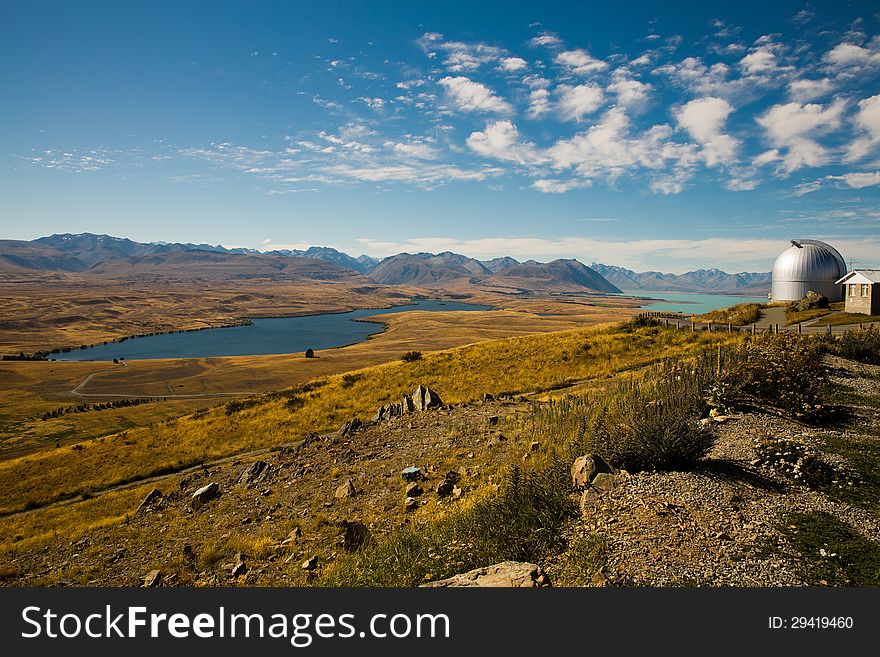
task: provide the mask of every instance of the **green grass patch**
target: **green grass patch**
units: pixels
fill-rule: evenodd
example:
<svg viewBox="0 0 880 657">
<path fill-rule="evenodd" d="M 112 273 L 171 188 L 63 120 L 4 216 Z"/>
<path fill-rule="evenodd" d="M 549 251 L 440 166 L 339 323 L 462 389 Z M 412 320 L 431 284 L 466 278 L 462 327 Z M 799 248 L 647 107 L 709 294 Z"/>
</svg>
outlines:
<svg viewBox="0 0 880 657">
<path fill-rule="evenodd" d="M 840 312 L 836 314 L 825 316 L 816 321 L 816 325 L 830 325 L 834 326 L 841 325 L 848 325 L 875 322 L 880 322 L 880 315 L 868 315 L 857 313 Z"/>
<path fill-rule="evenodd" d="M 554 586 L 586 586 L 590 584 L 594 575 L 604 567 L 607 562 L 608 552 L 607 541 L 603 535 L 593 533 L 575 538 L 570 541 L 565 553 L 557 562 L 547 568 L 550 579 Z"/>
<path fill-rule="evenodd" d="M 761 310 L 767 306 L 765 304 L 749 303 L 741 303 L 728 308 L 714 310 L 708 313 L 693 316 L 693 320 L 699 322 L 709 322 L 721 324 L 731 324 L 737 326 L 749 325 L 759 321 L 761 314 Z"/>
<path fill-rule="evenodd" d="M 792 307 L 786 308 L 787 325 L 794 325 L 824 316 L 829 314 L 834 311 L 828 308 L 824 309 L 814 309 L 803 311 L 797 311 Z"/>
<path fill-rule="evenodd" d="M 569 461 L 557 460 L 540 470 L 511 469 L 501 490 L 476 501 L 471 506 L 452 510 L 444 517 L 423 523 L 413 523 L 367 546 L 357 553 L 340 557 L 327 567 L 317 582 L 318 586 L 343 587 L 409 587 L 444 578 L 476 568 L 507 560 L 539 562 L 565 549 L 565 540 L 561 535 L 562 526 L 577 515 L 577 507 L 570 497 Z"/>
<path fill-rule="evenodd" d="M 880 586 L 880 544 L 866 538 L 849 525 L 827 513 L 817 512 L 813 513 L 792 513 L 786 516 L 777 528 L 787 540 L 790 546 L 797 554 L 797 564 L 802 578 L 810 585 L 826 584 L 832 586 Z"/>
</svg>

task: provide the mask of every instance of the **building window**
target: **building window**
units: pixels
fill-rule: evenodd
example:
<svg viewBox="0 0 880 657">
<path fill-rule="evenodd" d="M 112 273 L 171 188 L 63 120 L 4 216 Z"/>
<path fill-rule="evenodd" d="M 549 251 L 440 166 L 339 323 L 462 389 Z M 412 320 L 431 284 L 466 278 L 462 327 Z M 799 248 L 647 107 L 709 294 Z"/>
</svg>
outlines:
<svg viewBox="0 0 880 657">
<path fill-rule="evenodd" d="M 869 285 L 867 284 L 862 284 L 861 287 L 861 296 L 864 297 L 868 297 L 869 295 Z"/>
<path fill-rule="evenodd" d="M 856 296 L 856 284 L 850 284 L 849 287 L 849 296 L 854 297 Z"/>
</svg>

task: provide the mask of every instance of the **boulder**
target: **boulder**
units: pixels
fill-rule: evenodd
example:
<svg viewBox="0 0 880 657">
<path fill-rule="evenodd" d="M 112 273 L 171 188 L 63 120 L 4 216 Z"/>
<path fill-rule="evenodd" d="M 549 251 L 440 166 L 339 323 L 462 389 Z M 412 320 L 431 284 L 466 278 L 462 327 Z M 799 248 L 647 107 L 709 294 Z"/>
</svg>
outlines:
<svg viewBox="0 0 880 657">
<path fill-rule="evenodd" d="M 411 399 L 414 405 L 415 410 L 420 411 L 424 411 L 441 407 L 443 403 L 438 394 L 433 390 L 420 384 L 411 395 Z"/>
<path fill-rule="evenodd" d="M 313 349 L 309 348 L 304 352 L 304 357 L 307 358 L 314 358 L 316 357 Z"/>
<path fill-rule="evenodd" d="M 337 434 L 340 438 L 348 436 L 353 433 L 359 430 L 362 426 L 362 422 L 357 418 L 353 418 L 343 423 L 339 430 Z"/>
<path fill-rule="evenodd" d="M 247 565 L 242 561 L 240 560 L 236 562 L 231 571 L 231 574 L 234 578 L 244 574 L 248 571 Z"/>
<path fill-rule="evenodd" d="M 411 482 L 416 482 L 424 480 L 425 478 L 420 468 L 414 466 L 410 466 L 401 471 L 401 476 L 404 481 Z"/>
<path fill-rule="evenodd" d="M 374 421 L 378 422 L 402 416 L 402 409 L 400 404 L 391 403 L 393 404 L 382 405 L 377 411 L 373 419 Z"/>
<path fill-rule="evenodd" d="M 163 578 L 163 574 L 161 570 L 151 570 L 143 579 L 143 586 L 148 588 L 161 586 Z"/>
<path fill-rule="evenodd" d="M 412 482 L 407 485 L 405 492 L 406 497 L 417 497 L 423 494 L 423 488 L 416 482 Z"/>
<path fill-rule="evenodd" d="M 796 310 L 800 312 L 816 309 L 824 309 L 829 307 L 829 299 L 820 293 L 813 291 L 808 291 L 801 300 L 794 303 L 793 305 Z"/>
<path fill-rule="evenodd" d="M 312 556 L 302 563 L 301 566 L 302 570 L 312 571 L 316 569 L 318 562 L 318 556 Z"/>
<path fill-rule="evenodd" d="M 194 510 L 196 510 L 200 508 L 209 501 L 220 496 L 220 486 L 216 482 L 212 482 L 195 491 L 192 496 L 191 501 L 191 505 Z"/>
<path fill-rule="evenodd" d="M 413 413 L 415 410 L 415 405 L 411 397 L 407 395 L 403 396 L 400 404 L 401 410 L 402 415 Z"/>
<path fill-rule="evenodd" d="M 261 480 L 267 472 L 268 464 L 263 461 L 256 461 L 249 466 L 238 478 L 238 483 L 246 485 Z"/>
<path fill-rule="evenodd" d="M 354 551 L 358 549 L 366 543 L 368 535 L 368 529 L 364 523 L 356 521 L 347 521 L 343 520 L 340 524 L 343 532 L 342 539 L 342 545 L 345 550 L 350 551 Z"/>
<path fill-rule="evenodd" d="M 449 480 L 445 480 L 437 485 L 437 495 L 440 497 L 446 497 L 452 494 L 455 487 L 455 483 Z"/>
<path fill-rule="evenodd" d="M 587 454 L 577 458 L 572 465 L 571 470 L 572 483 L 575 488 L 582 488 L 590 484 L 599 473 L 611 473 L 612 469 L 600 456 L 592 454 Z"/>
<path fill-rule="evenodd" d="M 335 492 L 335 497 L 338 499 L 344 499 L 352 497 L 357 493 L 356 489 L 351 479 L 349 477 L 345 482 L 338 487 Z"/>
<path fill-rule="evenodd" d="M 154 488 L 147 494 L 139 506 L 138 511 L 142 510 L 149 506 L 154 501 L 162 497 L 162 492 L 158 489 Z"/>
<path fill-rule="evenodd" d="M 409 512 L 415 510 L 418 506 L 418 502 L 415 498 L 411 497 L 406 497 L 404 503 L 405 511 Z"/>
<path fill-rule="evenodd" d="M 544 587 L 551 586 L 549 579 L 538 565 L 525 562 L 507 561 L 485 567 L 479 568 L 445 579 L 421 585 L 423 587 L 439 588 L 448 587 L 492 587 L 521 588 Z"/>
</svg>

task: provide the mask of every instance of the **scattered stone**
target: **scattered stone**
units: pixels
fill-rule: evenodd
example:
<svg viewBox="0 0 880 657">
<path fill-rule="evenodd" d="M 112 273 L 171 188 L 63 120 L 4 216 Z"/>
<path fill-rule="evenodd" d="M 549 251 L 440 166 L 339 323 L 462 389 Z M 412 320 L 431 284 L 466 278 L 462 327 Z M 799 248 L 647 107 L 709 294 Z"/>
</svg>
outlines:
<svg viewBox="0 0 880 657">
<path fill-rule="evenodd" d="M 495 434 L 490 437 L 488 441 L 488 445 L 499 445 L 507 441 L 507 437 L 502 434 Z"/>
<path fill-rule="evenodd" d="M 424 411 L 441 407 L 443 403 L 438 394 L 434 391 L 420 384 L 412 394 L 411 398 L 416 411 Z"/>
<path fill-rule="evenodd" d="M 350 435 L 359 430 L 362 426 L 362 422 L 357 418 L 353 418 L 343 423 L 337 433 L 338 437 L 342 438 Z"/>
<path fill-rule="evenodd" d="M 154 488 L 147 494 L 139 506 L 137 511 L 140 511 L 144 509 L 157 499 L 161 498 L 162 494 L 160 490 L 156 488 Z"/>
<path fill-rule="evenodd" d="M 424 480 L 425 478 L 420 468 L 413 466 L 411 466 L 406 468 L 402 471 L 401 476 L 404 481 L 412 482 L 416 482 Z"/>
<path fill-rule="evenodd" d="M 244 574 L 248 571 L 247 565 L 243 561 L 239 561 L 235 563 L 232 569 L 231 574 L 234 578 Z"/>
<path fill-rule="evenodd" d="M 143 582 L 143 587 L 149 588 L 154 587 L 158 587 L 162 585 L 163 575 L 162 571 L 157 569 L 158 570 L 152 570 L 144 577 Z"/>
<path fill-rule="evenodd" d="M 414 510 L 418 507 L 418 502 L 415 498 L 411 497 L 407 497 L 404 502 L 405 511 L 410 512 Z"/>
<path fill-rule="evenodd" d="M 462 475 L 458 468 L 457 470 L 453 470 L 446 473 L 445 478 L 446 481 L 449 481 L 454 484 L 460 482 Z"/>
<path fill-rule="evenodd" d="M 220 486 L 216 482 L 212 482 L 195 491 L 192 496 L 191 501 L 191 505 L 194 510 L 196 510 L 200 508 L 209 501 L 220 496 Z"/>
<path fill-rule="evenodd" d="M 318 564 L 318 559 L 317 555 L 316 555 L 309 558 L 301 564 L 301 568 L 307 571 L 311 571 L 315 570 Z"/>
<path fill-rule="evenodd" d="M 500 419 L 498 415 L 494 415 L 487 418 L 487 422 L 489 426 L 495 426 L 499 423 Z"/>
<path fill-rule="evenodd" d="M 589 515 L 593 507 L 600 497 L 598 491 L 588 486 L 584 491 L 581 496 L 579 505 L 581 513 L 585 517 Z"/>
<path fill-rule="evenodd" d="M 434 588 L 453 587 L 496 587 L 519 588 L 544 587 L 552 586 L 549 579 L 538 565 L 525 562 L 506 561 L 501 563 L 479 568 L 445 579 L 420 585 L 424 587 Z"/>
<path fill-rule="evenodd" d="M 412 482 L 407 485 L 405 492 L 406 497 L 417 497 L 423 495 L 423 488 L 416 482 Z"/>
<path fill-rule="evenodd" d="M 352 497 L 357 493 L 356 489 L 351 479 L 349 477 L 345 482 L 336 489 L 335 494 L 336 499 L 344 499 Z"/>
<path fill-rule="evenodd" d="M 342 543 L 344 549 L 348 551 L 354 551 L 360 548 L 366 543 L 368 535 L 368 529 L 364 523 L 356 521 L 349 521 L 343 520 L 340 524 L 343 530 Z"/>
<path fill-rule="evenodd" d="M 245 485 L 256 482 L 263 478 L 267 472 L 268 464 L 263 461 L 255 461 L 239 476 L 237 482 Z"/>
<path fill-rule="evenodd" d="M 455 487 L 455 483 L 449 480 L 445 480 L 439 484 L 438 484 L 436 493 L 440 497 L 446 497 L 452 494 Z"/>
<path fill-rule="evenodd" d="M 452 493 L 453 498 L 457 499 L 461 497 L 462 493 L 463 492 L 461 488 L 457 486 L 453 486 Z"/>
<path fill-rule="evenodd" d="M 482 401 L 484 402 L 488 402 L 495 401 L 495 396 L 489 393 L 484 393 L 482 397 Z"/>
<path fill-rule="evenodd" d="M 595 477 L 600 473 L 611 473 L 613 469 L 598 455 L 588 454 L 579 457 L 575 460 L 571 468 L 572 483 L 574 487 L 580 489 L 585 487 L 592 482 Z"/>
<path fill-rule="evenodd" d="M 410 396 L 404 396 L 401 401 L 400 405 L 401 409 L 401 413 L 402 415 L 413 413 L 415 410 L 415 404 Z"/>
<path fill-rule="evenodd" d="M 533 452 L 537 451 L 540 447 L 540 442 L 538 441 L 532 441 L 529 446 L 529 452 Z"/>
</svg>

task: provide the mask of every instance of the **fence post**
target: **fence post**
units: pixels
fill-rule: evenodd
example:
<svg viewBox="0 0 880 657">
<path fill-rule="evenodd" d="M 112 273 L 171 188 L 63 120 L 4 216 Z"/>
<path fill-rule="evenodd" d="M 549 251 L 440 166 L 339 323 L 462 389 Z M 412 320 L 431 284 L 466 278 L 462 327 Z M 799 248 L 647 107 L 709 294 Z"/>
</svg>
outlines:
<svg viewBox="0 0 880 657">
<path fill-rule="evenodd" d="M 753 323 L 752 329 L 752 333 L 754 336 L 757 332 L 757 327 L 756 323 Z"/>
<path fill-rule="evenodd" d="M 798 334 L 802 334 L 802 324 L 800 323 L 798 323 Z"/>
<path fill-rule="evenodd" d="M 730 322 L 728 322 L 727 328 L 727 332 L 728 334 L 732 333 L 732 323 Z"/>
<path fill-rule="evenodd" d="M 695 332 L 695 323 L 692 319 L 691 324 L 691 332 Z"/>
<path fill-rule="evenodd" d="M 830 322 L 828 325 L 828 335 L 832 335 L 832 328 Z"/>
</svg>

